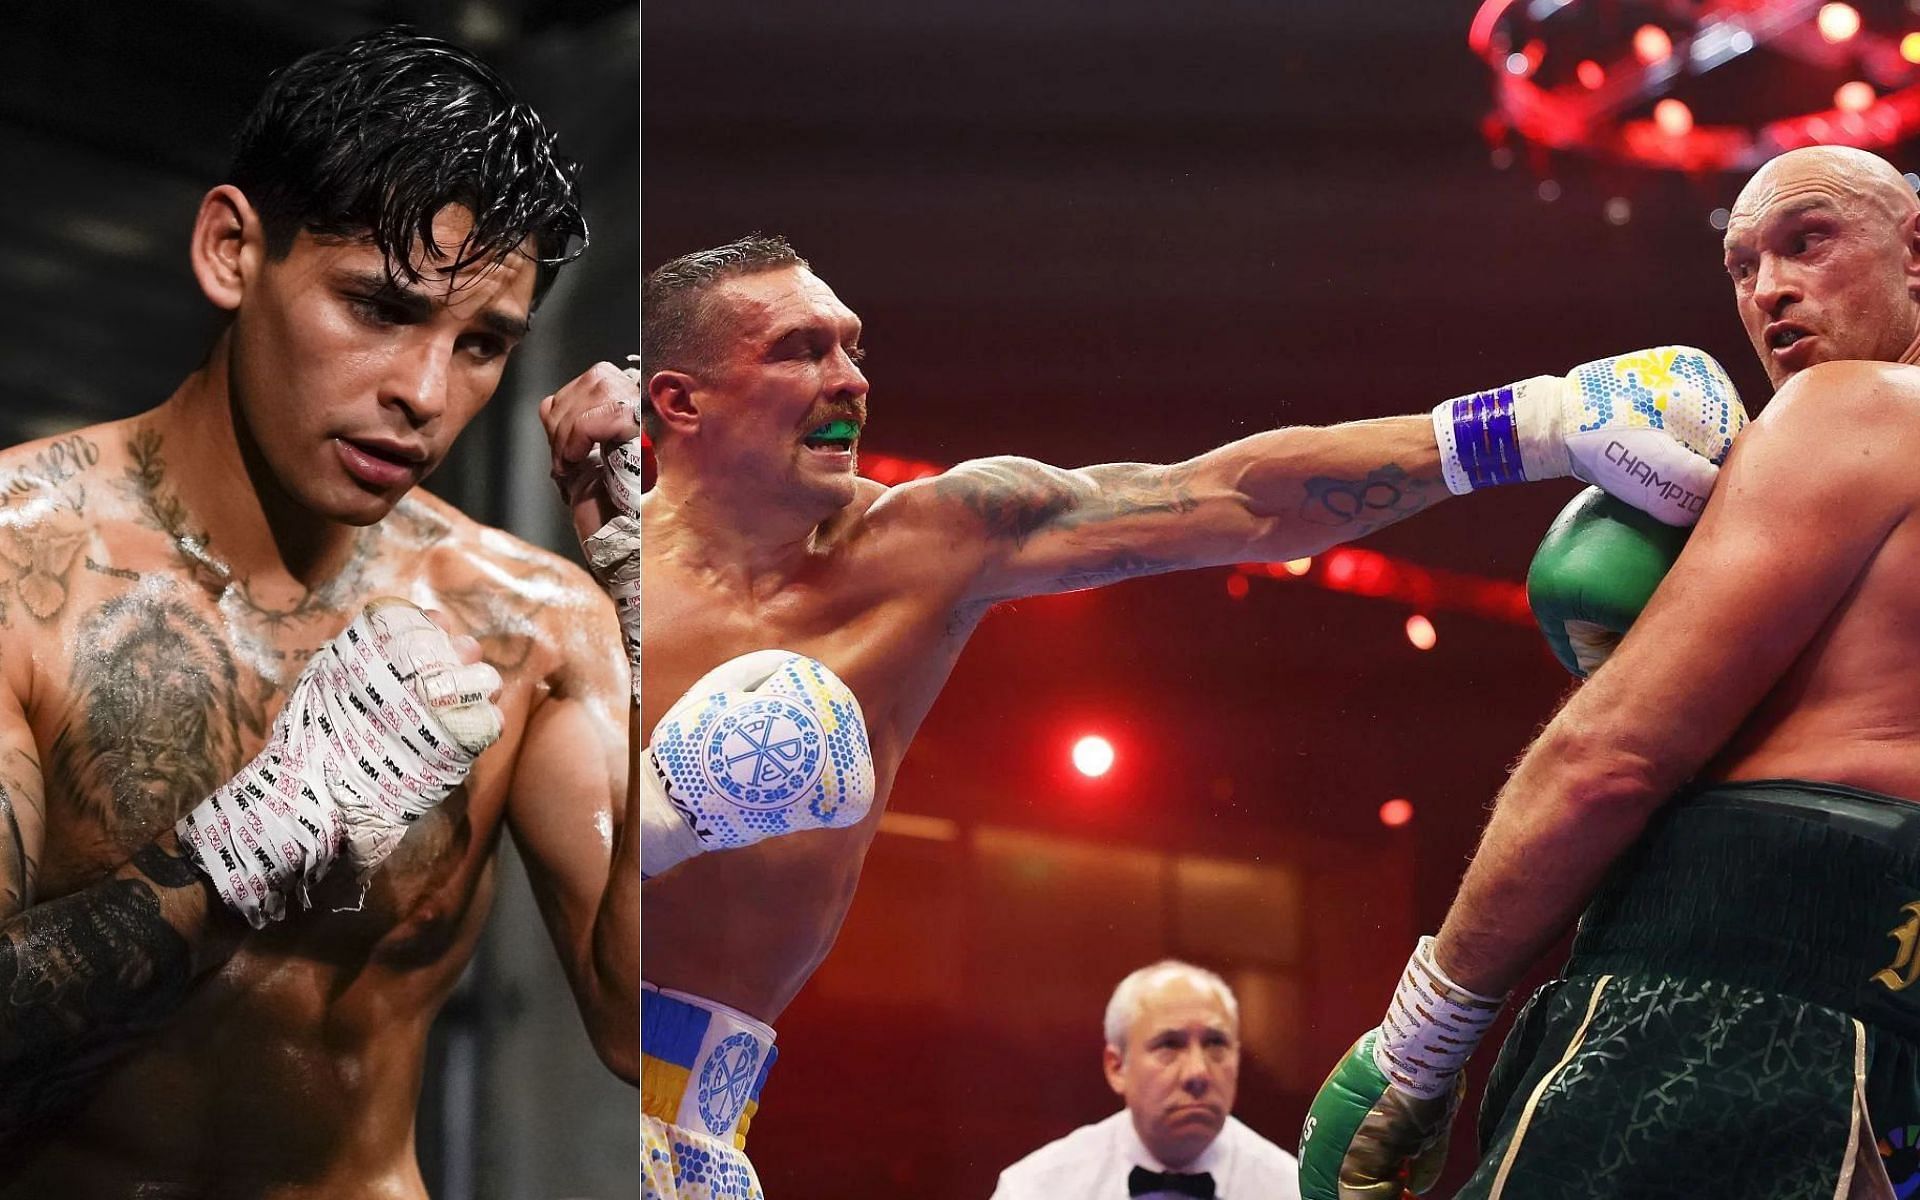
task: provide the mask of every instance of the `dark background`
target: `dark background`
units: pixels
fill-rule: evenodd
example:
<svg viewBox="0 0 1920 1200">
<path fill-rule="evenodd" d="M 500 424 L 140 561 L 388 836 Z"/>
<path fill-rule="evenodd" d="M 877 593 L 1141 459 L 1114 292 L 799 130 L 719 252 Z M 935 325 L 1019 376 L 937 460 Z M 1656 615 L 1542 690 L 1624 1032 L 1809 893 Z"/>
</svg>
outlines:
<svg viewBox="0 0 1920 1200">
<path fill-rule="evenodd" d="M 1736 320 L 1709 211 L 1731 202 L 1740 182 L 1544 161 L 1561 193 L 1543 203 L 1527 154 L 1503 171 L 1479 132 L 1492 95 L 1488 70 L 1465 46 L 1472 3 L 1311 4 L 1297 0 L 762 3 L 654 0 L 644 10 L 642 252 L 646 265 L 753 230 L 784 232 L 864 321 L 873 389 L 866 449 L 939 463 L 1014 451 L 1068 466 L 1111 460 L 1172 461 L 1270 426 L 1423 411 L 1443 398 L 1642 346 L 1688 341 L 1717 354 L 1755 407 L 1768 393 Z M 781 1051 L 748 1145 L 771 1196 L 984 1197 L 1012 1159 L 1117 1107 L 1098 1072 L 1101 1010 L 1122 973 L 1171 952 L 1223 971 L 1248 1009 L 1240 1117 L 1290 1148 L 1312 1092 L 1349 1041 L 1377 1021 L 1416 934 L 1437 928 L 1503 774 L 1568 686 L 1529 627 L 1436 611 L 1437 647 L 1421 654 L 1402 635 L 1408 608 L 1283 580 L 1260 580 L 1237 602 L 1212 570 L 1010 606 L 987 620 L 905 763 L 891 806 L 899 814 L 876 844 L 839 948 L 779 1024 Z M 1450 502 L 1366 543 L 1408 561 L 1515 581 L 1573 483 L 1550 483 Z M 1122 758 L 1108 779 L 1088 785 L 1064 768 L 1069 737 L 1086 728 L 1114 735 Z M 1391 830 L 1376 815 L 1391 796 L 1413 801 L 1414 821 Z M 1472 1154 L 1464 1118 L 1445 1195 Z M 1602 216 L 1614 196 L 1630 201 L 1626 224 Z"/>
<path fill-rule="evenodd" d="M 307 51 L 395 21 L 464 43 L 502 70 L 558 134 L 563 151 L 579 161 L 593 248 L 556 283 L 495 399 L 430 486 L 478 517 L 559 549 L 571 541 L 546 477 L 547 452 L 534 409 L 539 400 L 598 358 L 618 358 L 637 343 L 638 9 L 618 0 L 167 0 L 163 3 L 77 1 L 6 5 L 0 43 L 0 445 L 138 412 L 163 400 L 207 350 L 214 322 L 187 269 L 187 236 L 200 195 L 219 180 L 231 134 L 273 71 Z M 488 937 L 434 1033 L 417 1134 L 424 1168 L 436 1200 L 637 1197 L 637 1096 L 594 1059 L 510 847 Z"/>
</svg>

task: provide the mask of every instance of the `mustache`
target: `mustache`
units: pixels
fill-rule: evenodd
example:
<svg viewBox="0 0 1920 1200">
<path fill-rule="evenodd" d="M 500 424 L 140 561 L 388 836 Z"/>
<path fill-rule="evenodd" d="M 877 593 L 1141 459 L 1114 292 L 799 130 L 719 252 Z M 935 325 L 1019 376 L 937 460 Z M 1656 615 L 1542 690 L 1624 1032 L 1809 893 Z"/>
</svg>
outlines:
<svg viewBox="0 0 1920 1200">
<path fill-rule="evenodd" d="M 864 430 L 867 423 L 867 407 L 864 401 L 858 401 L 852 404 L 832 405 L 810 412 L 804 428 L 810 431 L 830 422 L 843 419 L 852 421 Z"/>
</svg>

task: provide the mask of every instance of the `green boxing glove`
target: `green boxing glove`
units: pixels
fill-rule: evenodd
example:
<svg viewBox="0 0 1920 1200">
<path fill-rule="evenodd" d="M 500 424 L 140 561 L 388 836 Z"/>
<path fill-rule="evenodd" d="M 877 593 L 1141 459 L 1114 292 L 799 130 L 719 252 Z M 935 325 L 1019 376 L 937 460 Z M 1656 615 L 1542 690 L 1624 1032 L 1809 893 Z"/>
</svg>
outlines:
<svg viewBox="0 0 1920 1200">
<path fill-rule="evenodd" d="M 1553 521 L 1532 561 L 1526 583 L 1530 606 L 1557 659 L 1572 673 L 1585 679 L 1611 654 L 1681 552 L 1689 531 L 1665 524 L 1593 487 L 1581 492 Z"/>
<path fill-rule="evenodd" d="M 1450 1127 L 1465 1087 L 1461 1074 L 1467 1060 L 1497 1016 L 1506 998 L 1477 995 L 1449 979 L 1432 958 L 1433 937 L 1421 939 L 1403 974 L 1382 1024 L 1361 1037 L 1334 1068 L 1311 1104 L 1299 1145 L 1301 1200 L 1400 1200 L 1404 1192 L 1423 1194 L 1433 1187 L 1443 1168 Z"/>
</svg>

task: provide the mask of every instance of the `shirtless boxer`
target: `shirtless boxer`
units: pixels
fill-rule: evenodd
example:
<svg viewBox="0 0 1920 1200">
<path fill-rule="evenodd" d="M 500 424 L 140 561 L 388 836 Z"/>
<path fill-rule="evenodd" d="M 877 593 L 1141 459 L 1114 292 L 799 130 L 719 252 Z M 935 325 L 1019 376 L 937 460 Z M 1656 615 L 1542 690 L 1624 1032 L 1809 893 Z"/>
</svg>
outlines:
<svg viewBox="0 0 1920 1200">
<path fill-rule="evenodd" d="M 1542 549 L 1562 619 L 1632 630 L 1540 736 L 1511 776 L 1438 939 L 1422 939 L 1382 1027 L 1362 1038 L 1321 1089 L 1302 1137 L 1303 1196 L 1392 1197 L 1437 1175 L 1462 1064 L 1516 979 L 1580 915 L 1571 960 L 1522 1012 L 1494 1070 L 1480 1116 L 1484 1157 L 1461 1197 L 1911 1196 L 1920 1182 L 1920 805 L 1920 385 L 1920 234 L 1920 203 L 1897 169 L 1865 151 L 1820 146 L 1777 157 L 1752 177 L 1733 208 L 1724 245 L 1741 320 L 1778 394 L 1730 457 L 1712 503 L 1683 549 L 1590 506 L 1566 514 Z M 1636 621 L 1618 605 L 1618 580 L 1665 554 L 1673 566 Z"/>
<path fill-rule="evenodd" d="M 657 446 L 659 483 L 640 503 L 643 535 L 642 729 L 654 731 L 649 765 L 696 826 L 713 812 L 685 799 L 708 786 L 684 758 L 658 751 L 689 728 L 661 718 L 707 670 L 740 652 L 777 647 L 814 656 L 850 685 L 868 721 L 877 791 L 872 811 L 850 828 L 801 832 L 671 866 L 687 839 L 655 837 L 652 810 L 643 805 L 646 926 L 643 1017 L 643 1110 L 648 1117 L 648 1191 L 747 1195 L 755 1188 L 737 1150 L 771 1051 L 771 1023 L 825 956 L 843 919 L 900 759 L 973 629 L 995 602 L 1190 567 L 1307 556 L 1404 518 L 1457 490 L 1578 471 L 1684 523 L 1711 482 L 1711 463 L 1743 416 L 1719 368 L 1697 352 L 1653 352 L 1583 369 L 1572 383 L 1545 379 L 1445 404 L 1430 415 L 1261 433 L 1177 466 L 1118 464 L 1067 471 L 1017 457 L 966 463 L 938 478 L 889 489 L 855 475 L 855 450 L 867 403 L 859 318 L 779 239 L 753 238 L 671 262 L 650 276 L 643 297 L 643 418 Z M 559 393 L 544 410 L 560 477 L 584 479 L 591 449 L 634 437 L 633 386 L 606 363 Z M 689 1183 L 688 1159 L 730 1163 L 727 1183 Z M 704 1032 L 718 1023 L 738 1053 L 728 1058 Z"/>
<path fill-rule="evenodd" d="M 612 606 L 584 572 L 471 520 L 416 488 L 489 398 L 569 244 L 584 235 L 571 175 L 540 122 L 488 68 L 446 43 L 390 32 L 311 55 L 278 75 L 243 130 L 226 182 L 203 197 L 189 245 L 195 279 L 227 321 L 205 360 L 164 403 L 142 415 L 0 453 L 0 929 L 0 1197 L 426 1197 L 412 1142 L 427 1029 L 471 956 L 492 896 L 494 851 L 503 825 L 514 832 L 595 1046 L 617 1074 L 637 1078 L 637 858 L 624 809 L 627 683 Z M 502 678 L 498 739 L 441 805 L 420 817 L 378 871 L 338 861 L 322 880 L 303 858 L 248 900 L 249 877 L 230 879 L 217 819 L 174 827 L 258 755 L 304 663 L 360 644 L 336 636 L 367 600 L 389 594 L 438 609 L 475 636 Z M 385 729 L 393 710 L 352 696 L 359 718 Z M 318 762 L 322 783 L 360 763 Z M 317 729 L 352 733 L 341 709 Z"/>
</svg>

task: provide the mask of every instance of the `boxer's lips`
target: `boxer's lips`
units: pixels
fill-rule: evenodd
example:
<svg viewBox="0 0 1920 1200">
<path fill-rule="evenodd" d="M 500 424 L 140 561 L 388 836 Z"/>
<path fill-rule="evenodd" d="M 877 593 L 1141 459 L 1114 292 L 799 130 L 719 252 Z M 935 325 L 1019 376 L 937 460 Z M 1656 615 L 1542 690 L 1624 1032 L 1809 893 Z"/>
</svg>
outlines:
<svg viewBox="0 0 1920 1200">
<path fill-rule="evenodd" d="M 1814 335 L 1810 329 L 1800 323 L 1783 321 L 1770 323 L 1763 332 L 1763 339 L 1770 350 L 1776 351 L 1789 348 L 1798 342 Z"/>
<path fill-rule="evenodd" d="M 1787 370 L 1799 370 L 1814 363 L 1819 336 L 1802 326 L 1778 323 L 1767 327 L 1765 337 L 1769 355 L 1775 363 Z"/>
<path fill-rule="evenodd" d="M 339 437 L 335 439 L 338 454 L 349 473 L 362 482 L 375 487 L 385 488 L 414 481 L 426 456 L 423 450 L 400 443 Z"/>
</svg>

